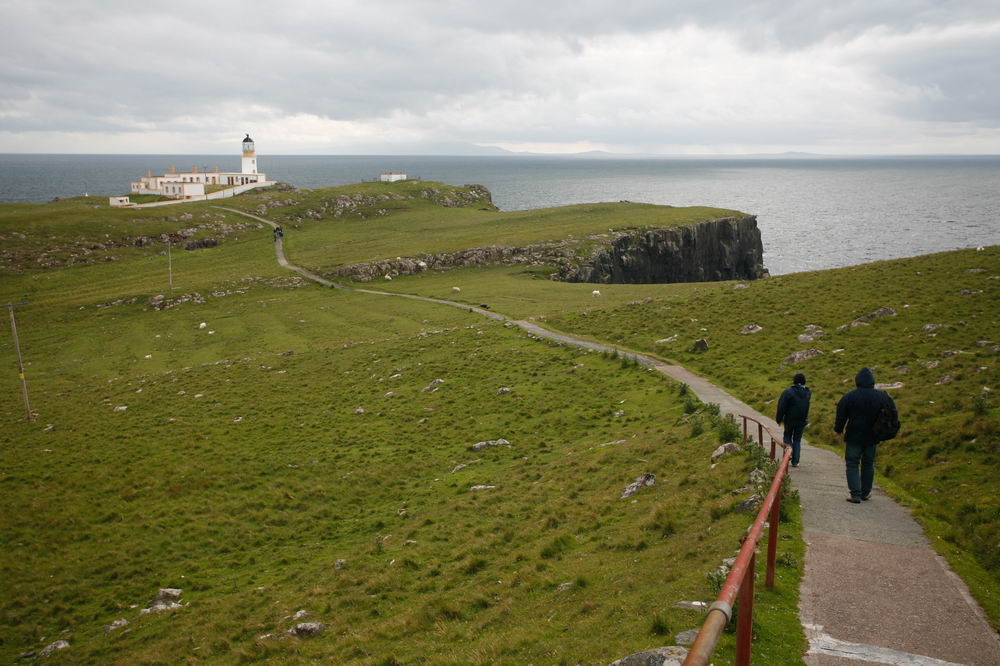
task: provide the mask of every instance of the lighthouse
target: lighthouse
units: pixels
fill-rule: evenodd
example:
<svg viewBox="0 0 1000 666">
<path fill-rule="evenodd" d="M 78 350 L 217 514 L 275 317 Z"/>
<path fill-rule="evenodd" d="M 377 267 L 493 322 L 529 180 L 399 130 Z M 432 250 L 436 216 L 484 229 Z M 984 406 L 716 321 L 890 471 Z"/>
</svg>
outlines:
<svg viewBox="0 0 1000 666">
<path fill-rule="evenodd" d="M 257 169 L 256 156 L 254 143 L 248 133 L 242 142 L 242 168 L 241 173 L 246 174 L 257 174 Z"/>
</svg>

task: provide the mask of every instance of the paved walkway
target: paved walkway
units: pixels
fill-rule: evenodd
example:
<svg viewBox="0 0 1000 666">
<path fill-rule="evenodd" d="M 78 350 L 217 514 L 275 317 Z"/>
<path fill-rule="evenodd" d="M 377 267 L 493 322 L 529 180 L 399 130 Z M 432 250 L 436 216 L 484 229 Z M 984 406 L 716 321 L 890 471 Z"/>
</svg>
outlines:
<svg viewBox="0 0 1000 666">
<path fill-rule="evenodd" d="M 877 486 L 871 500 L 858 505 L 848 503 L 844 463 L 840 456 L 803 442 L 800 466 L 791 472 L 793 486 L 800 494 L 804 535 L 807 546 L 804 578 L 801 586 L 800 617 L 810 643 L 804 661 L 811 666 L 860 666 L 864 664 L 888 664 L 896 666 L 1000 666 L 1000 639 L 960 578 L 930 547 L 917 521 Z M 447 300 L 342 286 L 286 262 L 281 239 L 275 240 L 279 264 L 325 286 L 370 294 L 406 298 L 451 306 L 502 321 L 510 321 L 532 335 L 596 351 L 620 351 L 612 346 L 552 331 L 527 321 L 511 320 L 498 313 Z M 781 433 L 775 422 L 691 371 L 641 354 L 626 352 L 626 356 L 688 385 L 701 401 L 719 404 L 722 413 L 749 415 L 759 420 L 776 433 Z M 226 210 L 275 226 L 268 220 L 233 209 Z"/>
</svg>

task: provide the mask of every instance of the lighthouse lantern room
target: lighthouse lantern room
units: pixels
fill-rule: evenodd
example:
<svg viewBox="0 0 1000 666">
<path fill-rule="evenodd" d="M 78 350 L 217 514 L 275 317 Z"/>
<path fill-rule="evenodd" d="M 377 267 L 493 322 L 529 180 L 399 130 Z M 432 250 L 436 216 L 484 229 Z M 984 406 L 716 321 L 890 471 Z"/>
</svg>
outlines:
<svg viewBox="0 0 1000 666">
<path fill-rule="evenodd" d="M 242 142 L 242 173 L 247 174 L 256 174 L 257 170 L 256 157 L 254 143 L 248 133 Z"/>
</svg>

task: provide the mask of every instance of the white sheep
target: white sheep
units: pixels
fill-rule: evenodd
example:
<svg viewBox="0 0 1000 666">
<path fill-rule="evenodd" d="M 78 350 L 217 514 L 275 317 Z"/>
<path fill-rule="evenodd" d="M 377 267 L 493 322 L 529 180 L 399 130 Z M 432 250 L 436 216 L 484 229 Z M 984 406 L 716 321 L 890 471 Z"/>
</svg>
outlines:
<svg viewBox="0 0 1000 666">
<path fill-rule="evenodd" d="M 460 287 L 457 286 L 453 286 L 452 289 L 453 292 L 459 292 L 461 291 Z"/>
<path fill-rule="evenodd" d="M 593 296 L 597 297 L 601 295 L 601 292 L 598 290 L 593 290 L 592 293 Z"/>
</svg>

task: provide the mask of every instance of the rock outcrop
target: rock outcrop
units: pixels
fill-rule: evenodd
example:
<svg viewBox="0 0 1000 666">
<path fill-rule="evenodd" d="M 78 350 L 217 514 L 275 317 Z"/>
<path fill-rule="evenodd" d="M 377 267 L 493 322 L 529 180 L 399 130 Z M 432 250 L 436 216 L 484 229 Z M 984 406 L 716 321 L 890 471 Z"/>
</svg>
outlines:
<svg viewBox="0 0 1000 666">
<path fill-rule="evenodd" d="M 578 266 L 560 268 L 555 279 L 567 281 L 623 284 L 662 283 L 754 279 L 768 275 L 763 263 L 763 247 L 755 216 L 727 218 L 702 222 L 691 226 L 668 229 L 655 229 L 622 235 L 615 239 L 609 247 L 599 248 L 590 259 Z"/>
<path fill-rule="evenodd" d="M 486 265 L 531 265 L 552 266 L 557 268 L 550 278 L 557 281 L 631 284 L 754 279 L 769 275 L 762 260 L 763 248 L 755 216 L 707 221 L 685 227 L 592 235 L 585 240 L 564 240 L 516 246 L 493 245 L 447 253 L 428 254 L 341 266 L 324 274 L 328 277 L 367 281 L 388 276 L 408 275 L 426 271 Z M 580 250 L 588 248 L 589 256 L 580 256 Z"/>
</svg>

